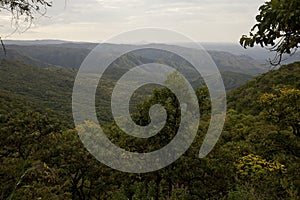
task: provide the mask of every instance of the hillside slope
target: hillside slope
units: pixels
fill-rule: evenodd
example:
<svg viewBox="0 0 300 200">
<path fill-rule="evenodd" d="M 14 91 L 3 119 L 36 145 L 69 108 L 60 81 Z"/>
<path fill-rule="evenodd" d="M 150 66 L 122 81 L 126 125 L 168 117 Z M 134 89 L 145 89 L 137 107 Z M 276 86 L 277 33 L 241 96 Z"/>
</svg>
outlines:
<svg viewBox="0 0 300 200">
<path fill-rule="evenodd" d="M 25 106 L 30 110 L 34 110 L 43 112 L 48 111 L 53 112 L 62 119 L 68 119 L 69 122 L 71 118 L 71 95 L 75 73 L 75 71 L 57 67 L 45 68 L 35 67 L 21 62 L 9 59 L 2 59 L 0 62 L 0 96 L 2 113 L 5 112 L 10 112 L 11 108 L 17 108 L 24 109 Z"/>
<path fill-rule="evenodd" d="M 60 67 L 45 67 L 43 68 L 31 65 L 12 59 L 5 58 L 0 61 L 0 91 L 1 113 L 5 113 L 9 112 L 14 108 L 33 110 L 44 112 L 45 110 L 50 111 L 60 119 L 62 119 L 67 122 L 72 122 L 71 98 L 74 80 L 77 72 L 71 69 Z M 125 71 L 138 64 L 148 63 L 152 60 L 138 57 L 137 55 L 131 54 L 126 57 L 120 58 L 113 66 L 109 77 L 108 75 L 101 84 L 103 84 L 103 88 L 99 98 L 104 100 L 98 106 L 106 106 L 110 104 L 110 93 L 112 90 L 115 82 Z M 222 74 L 225 84 L 226 89 L 232 89 L 243 84 L 243 83 L 251 78 L 251 76 L 232 72 L 222 72 Z M 101 109 L 100 116 L 100 120 L 105 121 L 107 120 L 107 109 Z M 201 80 L 194 80 L 194 84 L 201 85 Z M 27 57 L 23 58 L 20 60 L 28 59 Z M 17 58 L 20 58 L 19 53 Z M 119 71 L 114 71 L 115 68 Z M 38 64 L 38 62 L 34 62 L 33 63 Z"/>
<path fill-rule="evenodd" d="M 229 107 L 237 110 L 228 110 L 224 128 L 220 138 L 212 151 L 205 158 L 199 159 L 199 150 L 203 144 L 202 136 L 206 135 L 210 120 L 204 116 L 200 121 L 199 130 L 193 143 L 185 153 L 176 161 L 167 167 L 154 172 L 134 174 L 121 172 L 108 167 L 98 161 L 89 153 L 80 140 L 76 131 L 71 129 L 64 131 L 55 125 L 52 120 L 37 113 L 29 114 L 25 111 L 53 112 L 55 120 L 70 121 L 64 128 L 72 127 L 71 102 L 72 87 L 76 71 L 58 67 L 44 68 L 33 66 L 14 60 L 2 59 L 0 63 L 0 177 L 0 199 L 83 199 L 145 199 L 222 199 L 226 200 L 239 199 L 259 199 L 263 200 L 278 199 L 299 199 L 300 177 L 300 138 L 292 133 L 290 128 L 279 128 L 277 123 L 268 122 L 259 114 L 260 110 L 256 108 L 258 98 L 262 93 L 271 91 L 274 86 L 289 85 L 295 88 L 300 88 L 300 79 L 299 75 L 300 63 L 295 63 L 267 73 L 253 79 L 228 94 Z M 143 161 L 143 153 L 137 150 L 147 148 L 150 143 L 151 148 L 159 149 L 169 141 L 170 133 L 180 122 L 176 120 L 161 134 L 157 134 L 159 140 L 152 141 L 145 138 L 134 140 L 128 137 L 113 124 L 105 127 L 105 132 L 113 143 L 120 147 L 123 145 L 131 151 L 139 152 L 140 157 Z M 128 65 L 136 64 L 139 59 L 132 55 L 132 57 L 118 61 L 124 71 Z M 167 97 L 165 102 L 172 104 L 175 100 L 159 92 L 156 98 Z M 97 129 L 91 122 L 81 128 L 87 127 L 92 133 L 96 133 Z M 108 79 L 103 85 L 105 89 L 112 85 L 113 79 Z M 120 160 L 130 158 L 125 154 L 121 154 Z M 209 114 L 209 106 L 203 103 L 207 112 Z M 233 79 L 229 79 L 230 83 L 234 83 Z"/>
<path fill-rule="evenodd" d="M 90 43 L 83 44 L 79 43 L 63 43 L 65 44 L 49 45 L 9 45 L 8 47 L 17 51 L 22 54 L 38 60 L 42 62 L 65 67 L 78 69 L 85 58 L 96 44 Z M 229 71 L 246 74 L 254 76 L 262 73 L 266 71 L 265 66 L 261 65 L 254 59 L 250 57 L 239 55 L 235 55 L 227 52 L 215 51 L 207 51 L 215 62 L 220 71 Z M 140 50 L 137 54 L 145 59 L 155 60 L 153 61 L 161 60 L 165 62 L 174 62 L 174 57 L 171 57 L 167 54 L 161 54 L 152 49 L 163 49 L 168 46 L 168 47 L 173 48 L 181 52 L 187 52 L 196 53 L 200 55 L 203 53 L 201 50 L 179 46 L 162 44 L 147 44 L 147 45 L 138 46 L 144 50 Z M 105 49 L 106 48 L 113 52 L 120 49 L 127 49 L 133 45 L 115 44 L 103 44 Z"/>
<path fill-rule="evenodd" d="M 260 110 L 258 101 L 260 96 L 264 93 L 273 91 L 274 87 L 278 87 L 286 85 L 287 86 L 291 86 L 297 89 L 300 89 L 300 62 L 290 64 L 286 65 L 277 70 L 274 70 L 256 77 L 240 87 L 228 93 L 227 99 L 228 101 L 228 107 L 237 110 L 238 112 L 252 114 L 259 114 Z"/>
</svg>

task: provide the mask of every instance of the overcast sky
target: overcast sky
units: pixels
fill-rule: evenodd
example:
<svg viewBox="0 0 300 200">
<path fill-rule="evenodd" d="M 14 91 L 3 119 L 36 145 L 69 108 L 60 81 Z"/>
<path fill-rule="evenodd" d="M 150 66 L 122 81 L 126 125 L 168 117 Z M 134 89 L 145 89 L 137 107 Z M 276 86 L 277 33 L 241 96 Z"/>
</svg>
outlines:
<svg viewBox="0 0 300 200">
<path fill-rule="evenodd" d="M 48 9 L 47 16 L 35 19 L 30 29 L 23 33 L 15 33 L 5 39 L 59 39 L 77 41 L 87 41 L 100 42 L 122 32 L 134 29 L 146 27 L 167 28 L 184 34 L 199 42 L 228 42 L 237 43 L 241 35 L 249 32 L 250 28 L 255 24 L 255 17 L 258 12 L 258 7 L 265 1 L 259 0 L 155 0 L 67 0 L 66 3 L 62 0 L 53 0 L 53 7 Z M 0 35 L 5 36 L 9 35 L 13 30 L 10 16 L 4 12 L 0 12 Z"/>
</svg>

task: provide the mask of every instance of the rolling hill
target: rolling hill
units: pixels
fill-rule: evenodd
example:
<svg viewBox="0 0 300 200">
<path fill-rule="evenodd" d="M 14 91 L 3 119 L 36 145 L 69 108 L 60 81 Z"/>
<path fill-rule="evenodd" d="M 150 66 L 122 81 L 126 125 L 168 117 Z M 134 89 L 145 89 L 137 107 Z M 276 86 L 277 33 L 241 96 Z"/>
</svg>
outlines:
<svg viewBox="0 0 300 200">
<path fill-rule="evenodd" d="M 21 45 L 11 44 L 7 46 L 7 55 L 0 55 L 1 62 L 0 67 L 0 91 L 2 106 L 2 112 L 9 112 L 12 107 L 25 107 L 33 110 L 50 112 L 66 122 L 72 121 L 71 100 L 73 85 L 77 71 L 80 66 L 82 61 L 96 44 L 90 43 L 65 43 L 63 42 L 55 43 L 51 41 L 48 43 L 22 43 Z M 113 63 L 108 71 L 107 75 L 102 83 L 104 88 L 100 95 L 100 99 L 103 99 L 98 106 L 107 106 L 110 102 L 109 96 L 115 83 L 122 75 L 133 67 L 143 64 L 156 62 L 174 67 L 181 70 L 195 88 L 203 85 L 202 78 L 197 75 L 189 63 L 180 57 L 168 52 L 160 52 L 156 50 L 165 46 L 164 44 L 151 44 L 140 46 L 145 49 L 132 52 L 119 58 Z M 256 75 L 265 71 L 264 67 L 260 66 L 251 57 L 233 55 L 227 52 L 209 51 L 210 54 L 219 68 L 227 91 L 242 85 Z M 113 50 L 120 48 L 128 48 L 129 45 L 105 44 L 105 48 Z M 199 53 L 199 50 L 172 45 L 172 48 L 177 48 L 181 51 L 189 51 Z M 103 109 L 99 117 L 102 121 L 107 120 L 107 110 Z M 11 102 L 18 102 L 17 105 L 12 105 Z M 161 72 L 153 72 L 158 74 Z"/>
<path fill-rule="evenodd" d="M 50 112 L 66 122 L 72 122 L 71 99 L 73 85 L 77 71 L 76 70 L 50 65 L 50 67 L 38 67 L 35 65 L 40 63 L 38 62 L 33 62 L 34 66 L 11 58 L 6 58 L 0 60 L 0 87 L 1 113 L 10 112 L 11 108 L 30 109 L 42 112 Z M 228 71 L 221 73 L 223 77 L 225 85 L 227 89 L 232 89 L 242 84 L 251 78 L 251 76 Z M 150 62 L 146 59 L 142 59 L 136 55 L 133 54 L 128 56 L 120 58 L 114 66 L 118 68 L 121 66 L 123 67 L 123 72 L 127 70 L 132 66 L 144 62 Z M 112 76 L 107 76 L 102 83 L 105 90 L 100 96 L 104 99 L 104 106 L 109 104 L 109 98 L 105 97 L 111 95 L 109 93 L 118 77 L 122 75 L 118 69 L 118 74 L 112 71 Z M 101 120 L 106 121 L 106 113 L 105 109 L 100 117 Z M 28 59 L 21 57 L 21 60 Z M 198 80 L 197 84 L 202 81 Z"/>
<path fill-rule="evenodd" d="M 71 112 L 71 95 L 75 73 L 74 71 L 60 67 L 41 68 L 10 59 L 1 59 L 0 64 L 0 96 L 2 113 L 7 113 L 11 112 L 12 108 L 18 108 L 22 110 L 26 109 L 38 111 L 43 113 L 47 112 L 51 113 L 61 119 L 70 122 L 72 117 Z"/>
<path fill-rule="evenodd" d="M 97 44 L 91 43 L 63 43 L 61 44 L 50 44 L 46 45 L 42 44 L 36 45 L 8 45 L 8 48 L 13 49 L 18 52 L 22 54 L 42 62 L 65 67 L 78 69 L 84 59 L 88 54 Z M 256 60 L 248 56 L 239 55 L 235 55 L 228 52 L 222 51 L 207 51 L 215 62 L 220 71 L 229 71 L 246 74 L 254 76 L 262 73 L 267 71 L 267 68 L 263 65 L 259 64 Z M 195 53 L 201 54 L 201 50 L 179 46 L 162 44 L 149 44 L 140 46 L 138 47 L 147 49 L 151 48 L 153 49 L 155 48 L 160 49 L 166 46 L 170 47 L 175 48 L 179 51 Z M 118 44 L 104 44 L 104 46 L 112 51 L 120 49 L 125 49 L 132 45 Z M 147 53 L 140 51 L 138 55 L 148 59 L 157 60 L 157 57 L 152 56 L 156 54 L 152 51 L 146 51 Z M 160 57 L 160 59 L 165 61 L 170 58 L 168 57 Z"/>
<path fill-rule="evenodd" d="M 64 67 L 53 66 L 47 67 L 39 67 L 35 61 L 32 65 L 26 63 L 28 58 L 21 58 L 24 62 L 7 57 L 0 60 L 0 127 L 1 137 L 0 154 L 1 168 L 0 199 L 8 199 L 13 197 L 17 199 L 79 199 L 83 196 L 87 199 L 95 198 L 100 199 L 170 199 L 168 195 L 179 194 L 174 199 L 243 199 L 297 199 L 299 195 L 299 163 L 300 147 L 299 137 L 295 135 L 289 127 L 283 128 L 276 123 L 271 123 L 263 119 L 261 109 L 258 102 L 259 96 L 265 92 L 271 92 L 273 88 L 285 85 L 300 89 L 300 63 L 290 64 L 251 79 L 245 84 L 228 92 L 228 110 L 223 131 L 216 145 L 207 157 L 199 159 L 198 153 L 210 122 L 209 117 L 201 119 L 197 136 L 189 149 L 176 162 L 165 168 L 155 172 L 136 174 L 119 172 L 104 165 L 92 157 L 82 143 L 74 129 L 67 129 L 73 127 L 71 107 L 71 96 L 76 70 Z M 114 82 L 121 74 L 113 70 L 118 69 L 123 72 L 138 64 L 152 62 L 151 58 L 142 56 L 141 54 L 132 53 L 118 59 L 112 64 L 110 76 L 106 76 L 101 83 L 105 91 L 97 94 L 106 98 L 103 105 L 109 103 L 109 87 L 113 86 Z M 166 129 L 165 134 L 157 134 L 163 141 L 149 143 L 149 140 L 143 142 L 128 140 L 113 124 L 105 128 L 112 142 L 120 147 L 124 145 L 134 151 L 149 144 L 158 149 L 168 138 L 170 129 Z M 230 71 L 221 71 L 226 87 L 231 89 L 239 85 L 252 76 Z M 171 62 L 166 59 L 159 62 L 173 65 L 180 64 L 183 69 L 188 69 L 187 63 L 176 58 Z M 64 128 L 56 127 L 49 115 L 63 124 Z M 93 130 L 93 123 L 86 123 L 87 127 Z M 101 115 L 100 120 L 107 120 L 106 115 Z M 126 154 L 122 155 L 121 159 L 129 159 Z M 47 113 L 47 117 L 34 112 Z M 186 73 L 192 78 L 193 73 Z M 26 110 L 34 113 L 29 115 Z M 177 125 L 171 124 L 172 128 Z"/>
<path fill-rule="evenodd" d="M 264 93 L 273 91 L 274 87 L 283 86 L 291 86 L 297 89 L 300 89 L 300 61 L 295 63 L 289 64 L 281 67 L 280 69 L 271 71 L 267 73 L 263 74 L 252 79 L 245 84 L 229 92 L 227 96 L 228 106 L 230 108 L 237 110 L 238 112 L 251 114 L 255 115 L 260 112 L 259 103 L 259 97 Z"/>
</svg>

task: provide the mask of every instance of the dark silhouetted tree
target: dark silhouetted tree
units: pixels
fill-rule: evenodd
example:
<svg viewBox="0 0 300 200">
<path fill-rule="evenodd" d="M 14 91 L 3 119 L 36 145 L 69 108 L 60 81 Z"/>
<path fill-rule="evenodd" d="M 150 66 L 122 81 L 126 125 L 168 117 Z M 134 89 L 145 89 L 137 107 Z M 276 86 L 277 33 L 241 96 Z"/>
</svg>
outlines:
<svg viewBox="0 0 300 200">
<path fill-rule="evenodd" d="M 275 66 L 281 63 L 283 54 L 293 54 L 299 46 L 300 40 L 300 0 L 271 0 L 264 3 L 259 9 L 260 13 L 256 17 L 257 23 L 254 25 L 249 34 L 249 36 L 243 35 L 240 40 L 240 43 L 244 48 L 249 47 L 253 47 L 256 43 L 264 47 L 269 47 L 269 50 L 277 53 L 274 59 L 269 62 Z"/>
</svg>

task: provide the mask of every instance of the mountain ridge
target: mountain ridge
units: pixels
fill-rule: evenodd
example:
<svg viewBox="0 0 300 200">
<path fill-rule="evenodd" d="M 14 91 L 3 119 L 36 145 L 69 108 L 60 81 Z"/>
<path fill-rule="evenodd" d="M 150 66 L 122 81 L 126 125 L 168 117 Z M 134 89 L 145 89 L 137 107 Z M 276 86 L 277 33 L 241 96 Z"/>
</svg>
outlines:
<svg viewBox="0 0 300 200">
<path fill-rule="evenodd" d="M 63 44 L 43 45 L 28 45 L 24 46 L 20 45 L 10 45 L 6 46 L 10 49 L 13 49 L 23 55 L 39 61 L 43 63 L 48 63 L 52 65 L 56 65 L 64 67 L 78 69 L 83 61 L 90 52 L 95 46 L 97 44 L 87 43 L 61 43 Z M 267 71 L 267 68 L 249 57 L 241 55 L 234 55 L 230 53 L 221 51 L 208 51 L 209 54 L 215 62 L 220 71 L 230 71 L 234 72 L 247 74 L 252 75 L 257 75 Z M 105 48 L 109 48 L 113 51 L 121 48 L 125 49 L 133 45 L 107 44 L 103 44 Z M 179 51 L 199 53 L 201 54 L 201 50 L 183 47 L 172 45 L 171 48 L 177 48 Z M 137 47 L 144 48 L 162 48 L 169 45 L 161 44 L 148 44 L 146 45 L 142 45 Z M 144 55 L 142 56 L 148 58 L 148 55 Z M 169 58 L 161 58 L 165 60 Z"/>
</svg>

